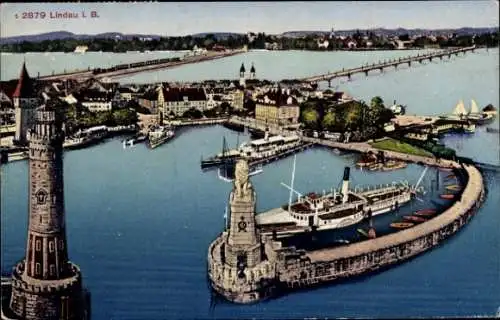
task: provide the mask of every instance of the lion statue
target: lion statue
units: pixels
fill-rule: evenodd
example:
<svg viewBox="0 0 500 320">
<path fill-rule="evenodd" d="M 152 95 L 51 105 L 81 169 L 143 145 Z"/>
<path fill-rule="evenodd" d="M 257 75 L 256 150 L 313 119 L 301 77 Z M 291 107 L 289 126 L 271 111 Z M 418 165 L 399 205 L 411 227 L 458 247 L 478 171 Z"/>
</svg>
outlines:
<svg viewBox="0 0 500 320">
<path fill-rule="evenodd" d="M 249 190 L 251 189 L 251 185 L 249 181 L 249 168 L 248 164 L 246 160 L 239 160 L 235 167 L 235 178 L 234 183 L 236 191 L 235 192 L 236 196 L 243 197 L 249 194 Z"/>
</svg>

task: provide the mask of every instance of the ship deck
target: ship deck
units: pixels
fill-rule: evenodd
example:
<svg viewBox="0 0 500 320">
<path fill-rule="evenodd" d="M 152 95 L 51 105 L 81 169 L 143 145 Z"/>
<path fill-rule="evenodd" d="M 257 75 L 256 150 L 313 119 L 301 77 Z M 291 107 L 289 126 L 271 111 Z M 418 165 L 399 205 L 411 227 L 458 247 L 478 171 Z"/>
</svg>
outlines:
<svg viewBox="0 0 500 320">
<path fill-rule="evenodd" d="M 256 215 L 256 224 L 259 226 L 265 225 L 280 224 L 284 224 L 295 223 L 295 221 L 290 215 L 287 211 L 281 208 L 276 208 Z"/>
</svg>

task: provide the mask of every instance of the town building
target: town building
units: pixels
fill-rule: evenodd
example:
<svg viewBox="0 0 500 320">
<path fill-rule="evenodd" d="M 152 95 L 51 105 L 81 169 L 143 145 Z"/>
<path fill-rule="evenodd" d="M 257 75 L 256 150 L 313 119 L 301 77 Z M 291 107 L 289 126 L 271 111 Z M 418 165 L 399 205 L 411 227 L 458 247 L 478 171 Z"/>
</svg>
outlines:
<svg viewBox="0 0 500 320">
<path fill-rule="evenodd" d="M 13 80 L 9 81 L 0 81 L 0 126 L 5 125 L 10 125 L 15 124 L 15 111 L 13 105 L 13 94 L 16 88 L 17 84 L 17 80 Z"/>
<path fill-rule="evenodd" d="M 29 139 L 28 131 L 33 125 L 35 113 L 35 108 L 38 106 L 39 100 L 36 95 L 34 81 L 29 76 L 24 62 L 23 64 L 16 88 L 12 96 L 13 104 L 15 109 L 16 129 L 14 140 L 19 144 L 26 145 Z"/>
<path fill-rule="evenodd" d="M 256 103 L 255 116 L 256 120 L 270 124 L 279 125 L 284 125 L 297 124 L 300 113 L 299 106 L 297 100 L 290 94 L 290 90 L 281 89 L 280 87 L 272 89 L 268 92 L 258 97 Z"/>
<path fill-rule="evenodd" d="M 143 95 L 138 98 L 138 103 L 140 106 L 145 108 L 149 110 L 152 114 L 156 114 L 158 111 L 158 93 L 155 89 L 151 89 L 146 91 Z"/>
<path fill-rule="evenodd" d="M 114 94 L 110 92 L 105 92 L 94 89 L 88 89 L 82 91 L 75 97 L 79 100 L 82 105 L 92 112 L 96 112 L 111 111 L 113 108 L 113 102 Z"/>
<path fill-rule="evenodd" d="M 196 109 L 200 111 L 205 111 L 207 108 L 207 96 L 203 88 L 197 88 L 169 87 L 165 88 L 163 87 L 158 92 L 158 110 L 165 116 L 182 116 L 184 112 L 192 108 Z"/>
<path fill-rule="evenodd" d="M 244 100 L 245 94 L 244 90 L 240 90 L 238 89 L 232 92 L 232 102 L 231 104 L 235 110 L 243 110 L 244 106 Z"/>
<path fill-rule="evenodd" d="M 36 110 L 33 129 L 30 129 L 29 152 L 29 218 L 25 257 L 13 268 L 11 283 L 11 296 L 8 310 L 2 310 L 2 320 L 5 313 L 9 313 L 8 318 L 36 320 L 49 319 L 75 319 L 82 320 L 90 319 L 90 295 L 83 289 L 81 269 L 69 259 L 65 217 L 63 182 L 63 141 L 64 141 L 62 108 L 51 101 Z"/>
</svg>

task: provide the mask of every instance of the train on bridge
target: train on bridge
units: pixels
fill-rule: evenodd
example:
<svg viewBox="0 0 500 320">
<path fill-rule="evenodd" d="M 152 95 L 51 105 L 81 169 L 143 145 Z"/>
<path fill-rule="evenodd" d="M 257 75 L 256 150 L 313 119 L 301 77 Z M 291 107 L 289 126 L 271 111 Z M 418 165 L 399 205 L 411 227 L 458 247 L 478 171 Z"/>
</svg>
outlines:
<svg viewBox="0 0 500 320">
<path fill-rule="evenodd" d="M 175 58 L 168 58 L 151 60 L 140 62 L 124 64 L 122 64 L 107 68 L 96 68 L 92 70 L 92 74 L 95 75 L 112 72 L 120 70 L 125 70 L 127 69 L 143 67 L 151 65 L 155 65 L 173 62 L 180 62 L 182 58 L 178 57 L 173 57 Z"/>
</svg>

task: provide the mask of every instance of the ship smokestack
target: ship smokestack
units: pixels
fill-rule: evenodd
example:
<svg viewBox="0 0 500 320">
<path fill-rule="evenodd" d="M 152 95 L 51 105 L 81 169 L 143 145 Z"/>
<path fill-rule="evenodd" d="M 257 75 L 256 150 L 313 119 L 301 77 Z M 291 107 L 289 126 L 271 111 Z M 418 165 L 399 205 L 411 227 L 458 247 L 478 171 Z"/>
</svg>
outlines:
<svg viewBox="0 0 500 320">
<path fill-rule="evenodd" d="M 346 203 L 348 199 L 349 181 L 350 169 L 349 167 L 345 167 L 344 172 L 342 188 L 342 193 L 343 197 L 342 202 L 345 203 Z"/>
</svg>

